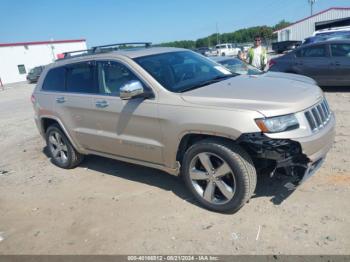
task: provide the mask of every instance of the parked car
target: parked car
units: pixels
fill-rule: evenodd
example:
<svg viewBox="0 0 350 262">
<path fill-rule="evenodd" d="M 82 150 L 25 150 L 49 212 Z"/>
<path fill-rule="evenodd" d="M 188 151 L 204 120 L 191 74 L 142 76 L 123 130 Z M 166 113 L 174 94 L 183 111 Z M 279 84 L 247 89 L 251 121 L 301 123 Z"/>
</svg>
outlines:
<svg viewBox="0 0 350 262">
<path fill-rule="evenodd" d="M 335 40 L 333 41 L 329 41 L 316 43 L 303 46 L 283 56 L 270 60 L 270 67 L 269 71 L 280 72 L 284 72 L 305 75 L 312 78 L 321 86 L 350 86 L 350 40 Z"/>
<path fill-rule="evenodd" d="M 30 73 L 28 73 L 26 78 L 29 83 L 36 83 L 38 80 L 44 68 L 44 66 L 37 66 L 39 67 L 35 67 L 28 72 Z"/>
<path fill-rule="evenodd" d="M 350 26 L 341 26 L 343 27 L 325 28 L 327 29 L 316 30 L 313 34 L 313 36 L 321 36 L 333 34 L 335 33 L 335 34 L 347 32 L 350 32 Z"/>
<path fill-rule="evenodd" d="M 251 75 L 259 75 L 263 73 L 261 70 L 237 58 L 233 57 L 221 57 L 218 56 L 214 57 L 210 57 L 210 59 L 222 65 L 226 68 L 232 73 L 236 74 Z"/>
<path fill-rule="evenodd" d="M 231 57 L 211 57 L 212 60 L 222 65 L 228 69 L 231 72 L 235 74 L 248 75 L 253 75 L 261 77 L 274 78 L 278 78 L 287 79 L 295 81 L 300 81 L 309 84 L 316 85 L 317 83 L 312 78 L 300 75 L 292 74 L 288 73 L 274 72 L 266 72 L 259 69 L 237 58 Z"/>
<path fill-rule="evenodd" d="M 113 51 L 106 51 L 102 48 L 93 48 L 85 55 L 62 59 L 46 67 L 32 95 L 36 125 L 46 142 L 51 161 L 57 166 L 67 169 L 76 167 L 83 159 L 83 155 L 94 154 L 162 170 L 174 175 L 181 175 L 188 189 L 202 206 L 218 212 L 234 212 L 240 209 L 254 193 L 258 170 L 267 169 L 273 174 L 276 169 L 286 170 L 295 186 L 288 185 L 290 190 L 314 174 L 321 165 L 334 140 L 335 119 L 320 88 L 314 84 L 279 78 L 263 78 L 233 74 L 224 67 L 190 50 L 174 48 L 148 47 L 150 48 Z"/>
<path fill-rule="evenodd" d="M 279 42 L 276 42 L 272 43 L 272 49 L 275 53 L 280 54 L 287 51 L 293 50 L 302 44 L 302 41 L 283 41 Z"/>
<path fill-rule="evenodd" d="M 209 56 L 211 51 L 210 48 L 206 47 L 199 47 L 201 48 L 196 48 L 194 51 L 201 54 L 205 56 Z"/>
<path fill-rule="evenodd" d="M 233 44 L 227 43 L 226 44 L 222 44 L 216 45 L 217 55 L 222 56 L 236 56 L 241 49 L 233 46 Z"/>
<path fill-rule="evenodd" d="M 315 36 L 309 37 L 304 40 L 303 45 L 320 42 L 338 40 L 350 40 L 350 31 L 340 31 L 338 32 L 331 33 L 325 34 L 327 33 L 317 35 Z"/>
</svg>

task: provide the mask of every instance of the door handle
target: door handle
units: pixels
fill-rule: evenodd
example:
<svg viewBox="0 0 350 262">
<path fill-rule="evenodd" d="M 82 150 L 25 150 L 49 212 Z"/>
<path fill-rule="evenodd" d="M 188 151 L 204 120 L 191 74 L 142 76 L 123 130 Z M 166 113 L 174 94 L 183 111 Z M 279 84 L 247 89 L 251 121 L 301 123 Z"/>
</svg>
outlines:
<svg viewBox="0 0 350 262">
<path fill-rule="evenodd" d="M 109 106 L 108 102 L 104 100 L 100 101 L 96 101 L 96 103 L 95 104 L 97 108 L 104 108 Z"/>
<path fill-rule="evenodd" d="M 56 98 L 56 100 L 57 103 L 62 103 L 66 102 L 66 101 L 64 97 L 60 97 Z"/>
<path fill-rule="evenodd" d="M 335 64 L 335 66 L 340 66 L 340 62 L 336 61 Z"/>
</svg>

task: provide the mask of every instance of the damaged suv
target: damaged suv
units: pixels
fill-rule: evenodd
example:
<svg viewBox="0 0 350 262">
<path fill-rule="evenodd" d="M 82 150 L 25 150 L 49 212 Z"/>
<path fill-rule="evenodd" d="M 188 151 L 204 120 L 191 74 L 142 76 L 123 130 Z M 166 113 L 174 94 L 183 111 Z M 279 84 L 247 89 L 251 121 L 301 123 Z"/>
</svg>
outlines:
<svg viewBox="0 0 350 262">
<path fill-rule="evenodd" d="M 259 171 L 266 168 L 272 173 L 279 168 L 292 178 L 295 187 L 314 173 L 321 165 L 333 143 L 335 132 L 335 118 L 320 88 L 316 84 L 287 79 L 233 74 L 222 66 L 194 52 L 185 49 L 153 47 L 146 43 L 144 48 L 121 48 L 117 45 L 95 47 L 75 56 L 69 55 L 46 67 L 32 95 L 36 125 L 46 141 L 51 160 L 57 166 L 67 169 L 77 167 L 85 155 L 94 154 L 162 170 L 173 175 L 181 175 L 189 190 L 202 206 L 211 210 L 222 212 L 235 212 L 247 202 L 254 192 Z"/>
</svg>

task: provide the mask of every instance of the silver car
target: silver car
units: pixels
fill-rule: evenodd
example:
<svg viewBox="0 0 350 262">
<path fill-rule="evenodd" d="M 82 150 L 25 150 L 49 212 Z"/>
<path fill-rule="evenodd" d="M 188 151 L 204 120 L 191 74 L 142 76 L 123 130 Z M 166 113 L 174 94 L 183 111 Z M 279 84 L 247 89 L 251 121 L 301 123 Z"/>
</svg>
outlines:
<svg viewBox="0 0 350 262">
<path fill-rule="evenodd" d="M 275 170 L 286 170 L 295 187 L 304 181 L 320 167 L 333 143 L 334 137 L 335 118 L 320 88 L 314 84 L 291 79 L 233 74 L 223 66 L 187 49 L 151 47 L 147 44 L 144 48 L 119 49 L 109 46 L 94 48 L 83 54 L 62 59 L 46 67 L 40 78 L 32 96 L 36 124 L 47 145 L 53 163 L 62 168 L 74 168 L 82 161 L 84 155 L 93 154 L 159 169 L 174 175 L 181 175 L 187 187 L 200 204 L 209 209 L 220 212 L 236 212 L 250 199 L 256 187 L 257 175 L 263 169 L 269 169 L 273 175 Z"/>
</svg>

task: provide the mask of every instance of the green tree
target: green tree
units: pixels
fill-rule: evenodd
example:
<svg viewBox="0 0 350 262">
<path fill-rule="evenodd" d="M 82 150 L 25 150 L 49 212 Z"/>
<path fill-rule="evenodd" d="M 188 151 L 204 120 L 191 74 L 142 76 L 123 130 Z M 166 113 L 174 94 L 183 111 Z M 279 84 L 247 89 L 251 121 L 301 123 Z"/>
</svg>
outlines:
<svg viewBox="0 0 350 262">
<path fill-rule="evenodd" d="M 230 32 L 217 35 L 217 33 L 212 34 L 206 37 L 200 38 L 194 41 L 190 40 L 186 40 L 162 43 L 157 46 L 178 47 L 192 49 L 202 47 L 207 47 L 214 46 L 218 44 L 218 38 L 220 43 L 246 43 L 254 41 L 254 37 L 258 35 L 262 37 L 268 45 L 269 43 L 276 38 L 276 34 L 273 34 L 273 32 L 288 25 L 292 23 L 290 23 L 282 19 L 279 23 L 273 26 L 258 26 L 240 29 L 233 32 Z"/>
<path fill-rule="evenodd" d="M 286 27 L 292 23 L 285 21 L 284 19 L 282 20 L 273 27 L 274 32 L 275 31 L 283 28 Z"/>
</svg>

